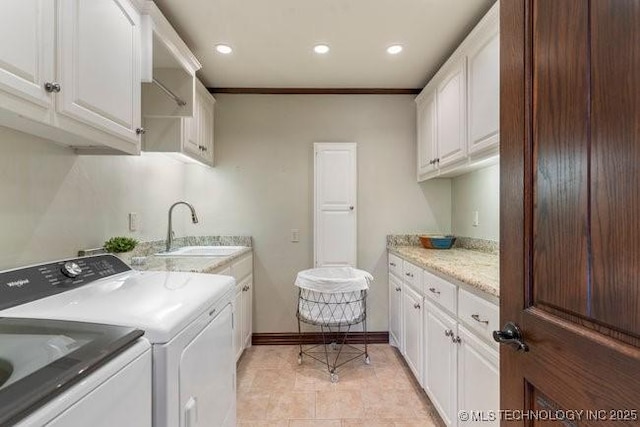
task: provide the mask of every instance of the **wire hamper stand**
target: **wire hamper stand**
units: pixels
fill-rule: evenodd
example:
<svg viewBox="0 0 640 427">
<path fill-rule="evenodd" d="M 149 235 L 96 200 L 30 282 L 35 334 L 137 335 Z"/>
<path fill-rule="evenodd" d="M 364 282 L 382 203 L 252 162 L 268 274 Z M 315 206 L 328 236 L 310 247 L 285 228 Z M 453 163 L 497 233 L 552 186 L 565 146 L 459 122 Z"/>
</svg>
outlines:
<svg viewBox="0 0 640 427">
<path fill-rule="evenodd" d="M 364 364 L 371 364 L 368 350 L 366 297 L 369 283 L 373 278 L 369 273 L 349 267 L 307 269 L 299 273 L 295 284 L 299 287 L 296 315 L 298 323 L 299 345 L 298 364 L 302 364 L 303 356 L 309 357 L 326 365 L 332 383 L 339 382 L 338 368 L 364 355 Z M 321 327 L 322 343 L 303 347 L 302 323 Z M 347 342 L 348 335 L 354 325 L 363 324 L 364 348 L 359 348 Z"/>
</svg>

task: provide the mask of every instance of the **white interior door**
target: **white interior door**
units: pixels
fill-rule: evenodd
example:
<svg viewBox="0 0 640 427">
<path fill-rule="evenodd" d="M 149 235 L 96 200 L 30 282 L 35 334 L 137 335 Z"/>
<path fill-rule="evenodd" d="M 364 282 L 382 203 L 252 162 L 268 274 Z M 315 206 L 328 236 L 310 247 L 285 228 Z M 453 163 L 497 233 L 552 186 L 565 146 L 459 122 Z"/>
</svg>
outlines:
<svg viewBox="0 0 640 427">
<path fill-rule="evenodd" d="M 314 143 L 315 158 L 314 195 L 315 200 L 314 211 L 314 254 L 316 267 L 333 266 L 356 266 L 357 260 L 357 180 L 356 143 Z"/>
</svg>

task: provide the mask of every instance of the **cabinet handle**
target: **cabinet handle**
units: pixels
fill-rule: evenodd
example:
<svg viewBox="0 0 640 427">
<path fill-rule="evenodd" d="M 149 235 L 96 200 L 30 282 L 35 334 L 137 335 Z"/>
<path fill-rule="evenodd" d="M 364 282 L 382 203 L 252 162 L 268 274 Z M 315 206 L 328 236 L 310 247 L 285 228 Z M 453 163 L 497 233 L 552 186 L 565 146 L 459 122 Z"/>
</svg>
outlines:
<svg viewBox="0 0 640 427">
<path fill-rule="evenodd" d="M 399 291 L 400 293 L 401 289 L 400 287 L 396 287 L 395 289 L 398 293 Z"/>
<path fill-rule="evenodd" d="M 405 272 L 406 276 L 414 278 L 413 277 L 415 276 L 411 273 L 407 272 L 406 274 Z"/>
<path fill-rule="evenodd" d="M 389 264 L 393 267 L 396 267 L 396 264 L 392 262 Z"/>
<path fill-rule="evenodd" d="M 141 127 L 140 127 L 136 129 L 136 134 L 138 135 L 142 135 L 146 133 L 146 132 L 145 128 Z"/>
<path fill-rule="evenodd" d="M 440 159 L 438 158 L 436 158 L 435 161 L 436 163 L 440 163 Z"/>
<path fill-rule="evenodd" d="M 419 303 L 415 303 L 414 306 L 415 309 L 420 309 L 421 307 Z"/>
<path fill-rule="evenodd" d="M 480 323 L 482 323 L 488 325 L 489 323 L 489 321 L 487 320 L 483 320 L 481 319 L 479 314 L 472 314 L 471 317 L 472 318 L 476 321 Z"/>
<path fill-rule="evenodd" d="M 435 289 L 437 288 L 432 287 L 428 289 L 430 290 L 429 291 L 435 294 L 439 295 L 442 293 L 439 291 Z"/>
<path fill-rule="evenodd" d="M 452 330 L 445 330 L 444 335 L 445 333 L 445 336 L 449 337 L 453 337 L 454 334 Z"/>
<path fill-rule="evenodd" d="M 453 337 L 453 333 L 452 332 L 451 338 L 453 343 L 456 344 L 460 344 L 461 342 L 461 338 L 459 336 Z"/>
<path fill-rule="evenodd" d="M 58 93 L 61 91 L 61 87 L 59 83 L 55 82 L 45 82 L 44 87 L 45 91 L 51 93 Z"/>
</svg>

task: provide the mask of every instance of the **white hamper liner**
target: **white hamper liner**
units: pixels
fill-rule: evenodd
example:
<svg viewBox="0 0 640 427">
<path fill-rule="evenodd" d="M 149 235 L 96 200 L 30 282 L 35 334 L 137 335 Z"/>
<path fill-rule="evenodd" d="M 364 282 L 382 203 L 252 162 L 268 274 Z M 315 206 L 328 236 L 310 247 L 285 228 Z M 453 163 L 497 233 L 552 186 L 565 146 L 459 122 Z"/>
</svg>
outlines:
<svg viewBox="0 0 640 427">
<path fill-rule="evenodd" d="M 300 317 L 312 323 L 329 325 L 356 322 L 364 315 L 363 295 L 362 291 L 366 292 L 369 288 L 369 284 L 373 281 L 373 276 L 368 272 L 350 267 L 323 267 L 300 271 L 294 284 L 301 289 L 298 309 Z"/>
</svg>

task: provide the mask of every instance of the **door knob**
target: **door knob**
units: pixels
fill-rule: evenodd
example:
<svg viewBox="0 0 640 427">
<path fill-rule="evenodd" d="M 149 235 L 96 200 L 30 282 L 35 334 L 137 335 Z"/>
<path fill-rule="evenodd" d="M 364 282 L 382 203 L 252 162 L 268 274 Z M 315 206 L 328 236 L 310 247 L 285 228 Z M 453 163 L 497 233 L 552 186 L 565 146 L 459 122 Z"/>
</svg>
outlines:
<svg viewBox="0 0 640 427">
<path fill-rule="evenodd" d="M 503 328 L 502 330 L 496 331 L 493 332 L 493 337 L 495 341 L 502 344 L 506 344 L 513 345 L 517 351 L 529 352 L 529 346 L 524 342 L 520 328 L 516 324 L 512 322 L 508 322 Z"/>
</svg>

